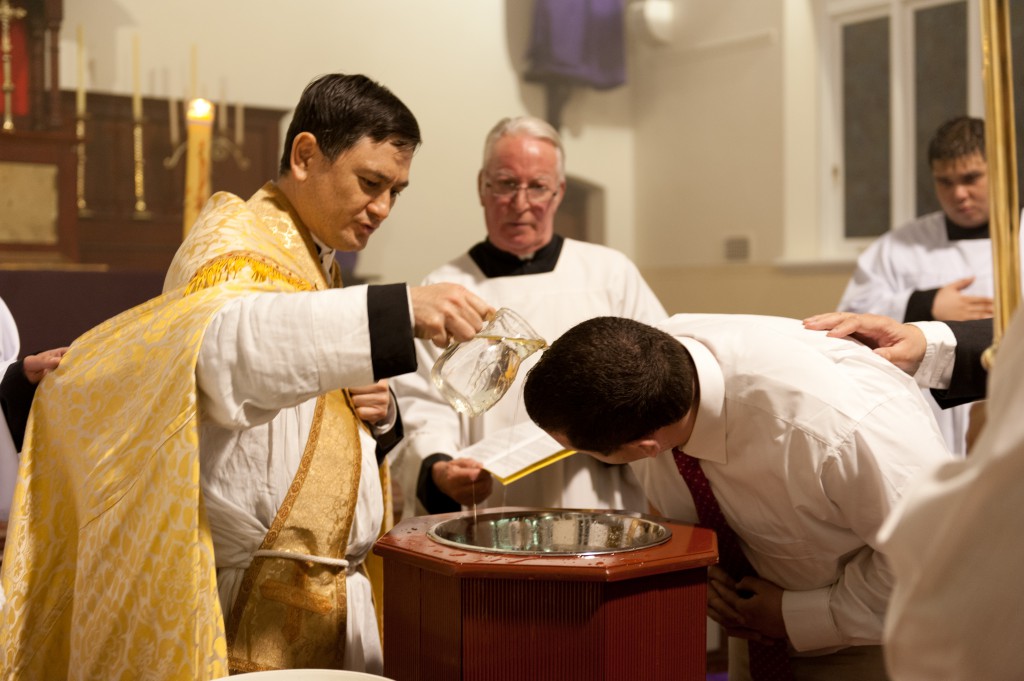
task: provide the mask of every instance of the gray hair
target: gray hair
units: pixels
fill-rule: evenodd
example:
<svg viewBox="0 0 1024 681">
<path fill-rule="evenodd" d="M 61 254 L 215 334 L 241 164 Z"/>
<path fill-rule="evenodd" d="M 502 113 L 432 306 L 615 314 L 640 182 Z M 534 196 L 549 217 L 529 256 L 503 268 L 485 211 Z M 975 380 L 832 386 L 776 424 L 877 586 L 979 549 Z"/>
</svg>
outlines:
<svg viewBox="0 0 1024 681">
<path fill-rule="evenodd" d="M 552 143 L 556 148 L 558 163 L 558 179 L 561 183 L 565 178 L 564 159 L 565 155 L 560 136 L 556 129 L 543 120 L 532 116 L 520 116 L 516 117 L 507 117 L 499 121 L 491 130 L 486 137 L 483 160 L 483 168 L 487 167 L 493 156 L 495 144 L 504 136 L 522 135 Z"/>
</svg>

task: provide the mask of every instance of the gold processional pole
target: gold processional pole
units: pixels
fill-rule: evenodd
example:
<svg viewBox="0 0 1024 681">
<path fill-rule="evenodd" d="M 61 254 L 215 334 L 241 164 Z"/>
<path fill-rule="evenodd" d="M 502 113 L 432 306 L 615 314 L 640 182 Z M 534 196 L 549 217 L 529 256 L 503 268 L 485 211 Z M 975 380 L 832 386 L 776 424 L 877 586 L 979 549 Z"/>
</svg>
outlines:
<svg viewBox="0 0 1024 681">
<path fill-rule="evenodd" d="M 990 228 L 994 265 L 994 341 L 983 357 L 984 367 L 991 369 L 999 343 L 1020 300 L 1019 210 L 1014 119 L 1009 0 L 981 0 L 981 17 L 985 103 L 986 149 L 990 198 Z"/>
</svg>

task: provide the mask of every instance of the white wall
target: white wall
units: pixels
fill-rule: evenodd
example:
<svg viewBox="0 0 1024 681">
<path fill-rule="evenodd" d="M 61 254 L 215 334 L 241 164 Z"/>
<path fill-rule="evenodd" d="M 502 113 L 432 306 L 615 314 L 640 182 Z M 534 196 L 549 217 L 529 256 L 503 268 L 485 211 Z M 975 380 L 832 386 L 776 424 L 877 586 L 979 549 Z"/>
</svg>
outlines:
<svg viewBox="0 0 1024 681">
<path fill-rule="evenodd" d="M 644 75 L 636 80 L 637 105 L 636 140 L 637 221 L 643 227 L 638 236 L 637 256 L 645 265 L 658 267 L 722 262 L 725 237 L 745 235 L 751 238 L 752 260 L 765 262 L 782 254 L 782 17 L 780 0 L 695 0 L 675 3 L 682 10 L 672 43 L 665 46 L 643 46 L 638 50 L 635 70 Z"/>
<path fill-rule="evenodd" d="M 701 309 L 789 314 L 830 308 L 839 298 L 850 264 L 838 264 L 806 294 L 807 272 L 778 265 L 783 260 L 813 261 L 817 248 L 818 111 L 811 0 L 672 0 L 678 17 L 669 45 L 647 42 L 631 10 L 627 30 L 629 84 L 611 91 L 576 90 L 565 110 L 563 132 L 569 172 L 605 189 L 604 241 L 634 258 L 670 311 Z M 485 134 L 500 117 L 527 113 L 544 116 L 544 96 L 539 86 L 521 82 L 533 6 L 532 0 L 305 0 L 285 5 L 267 0 L 65 0 L 61 67 L 65 88 L 75 87 L 75 30 L 84 26 L 90 90 L 126 94 L 132 90 L 131 44 L 139 35 L 144 95 L 183 97 L 189 87 L 192 47 L 197 48 L 199 94 L 219 101 L 291 109 L 308 80 L 327 71 L 362 72 L 389 86 L 418 115 L 425 141 L 412 167 L 412 184 L 385 225 L 360 256 L 358 273 L 375 281 L 415 281 L 484 237 L 484 228 L 475 188 Z M 725 263 L 724 238 L 748 235 L 752 253 L 748 264 Z"/>
<path fill-rule="evenodd" d="M 519 82 L 529 33 L 532 2 L 523 0 L 306 0 L 290 3 L 250 0 L 65 0 L 61 68 L 63 88 L 76 86 L 75 35 L 79 23 L 85 31 L 88 90 L 126 94 L 132 90 L 131 50 L 133 37 L 139 35 L 143 95 L 182 97 L 190 87 L 192 45 L 196 46 L 199 94 L 215 100 L 291 109 L 308 80 L 324 72 L 362 72 L 391 88 L 417 115 L 425 141 L 413 165 L 410 187 L 402 196 L 395 212 L 360 257 L 359 273 L 383 281 L 415 281 L 485 236 L 475 185 L 485 133 L 500 117 L 528 113 L 544 116 L 544 102 L 540 87 Z M 607 189 L 606 242 L 632 255 L 635 243 L 631 85 L 607 92 L 576 91 L 564 114 L 568 172 Z"/>
<path fill-rule="evenodd" d="M 637 242 L 635 258 L 668 311 L 741 312 L 801 317 L 834 308 L 851 273 L 852 263 L 815 264 L 818 251 L 820 156 L 817 53 L 811 0 L 673 0 L 678 20 L 668 45 L 636 42 L 632 72 L 635 97 L 635 163 Z M 726 261 L 725 239 L 743 236 L 749 240 L 749 259 L 741 262 Z"/>
</svg>

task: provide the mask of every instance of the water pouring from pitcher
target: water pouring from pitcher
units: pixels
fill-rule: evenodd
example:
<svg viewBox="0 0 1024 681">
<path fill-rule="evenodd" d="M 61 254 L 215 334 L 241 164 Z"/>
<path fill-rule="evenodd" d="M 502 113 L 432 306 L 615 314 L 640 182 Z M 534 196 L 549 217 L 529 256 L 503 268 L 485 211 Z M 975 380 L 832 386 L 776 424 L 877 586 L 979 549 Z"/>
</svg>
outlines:
<svg viewBox="0 0 1024 681">
<path fill-rule="evenodd" d="M 509 308 L 500 308 L 480 331 L 468 341 L 450 345 L 437 360 L 431 370 L 432 382 L 455 410 L 470 417 L 481 415 L 498 402 L 512 384 L 522 361 L 537 351 L 547 347 L 546 341 L 520 316 Z"/>
</svg>

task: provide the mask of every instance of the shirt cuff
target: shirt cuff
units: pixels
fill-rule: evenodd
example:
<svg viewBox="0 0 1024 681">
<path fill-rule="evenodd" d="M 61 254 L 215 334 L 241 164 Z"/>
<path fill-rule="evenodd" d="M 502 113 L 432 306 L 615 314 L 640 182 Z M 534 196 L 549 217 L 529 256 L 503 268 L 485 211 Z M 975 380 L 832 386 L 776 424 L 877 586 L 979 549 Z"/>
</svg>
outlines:
<svg viewBox="0 0 1024 681">
<path fill-rule="evenodd" d="M 795 650 L 800 652 L 830 648 L 845 645 L 843 639 L 832 618 L 829 606 L 831 587 L 801 591 L 784 590 L 782 600 L 782 613 L 789 641 Z"/>
<path fill-rule="evenodd" d="M 949 387 L 950 379 L 953 371 L 957 341 L 955 336 L 949 326 L 942 322 L 916 322 L 912 323 L 924 333 L 926 342 L 926 349 L 924 357 L 917 371 L 913 376 L 919 387 L 944 390 Z"/>
<path fill-rule="evenodd" d="M 402 422 L 400 410 L 396 408 L 394 422 L 390 428 L 386 431 L 381 433 L 373 433 L 376 443 L 376 455 L 378 466 L 382 465 L 385 458 L 404 438 L 404 427 Z"/>
<path fill-rule="evenodd" d="M 369 424 L 372 435 L 376 438 L 389 432 L 394 426 L 397 420 L 397 416 L 398 412 L 396 407 L 394 394 L 389 392 L 390 399 L 389 400 L 387 413 L 385 417 L 375 423 Z"/>
</svg>

